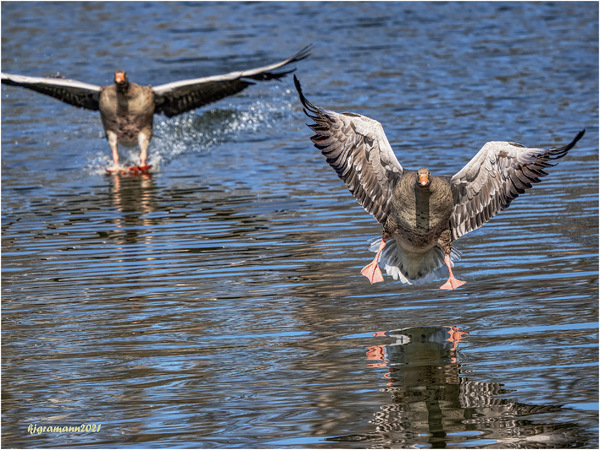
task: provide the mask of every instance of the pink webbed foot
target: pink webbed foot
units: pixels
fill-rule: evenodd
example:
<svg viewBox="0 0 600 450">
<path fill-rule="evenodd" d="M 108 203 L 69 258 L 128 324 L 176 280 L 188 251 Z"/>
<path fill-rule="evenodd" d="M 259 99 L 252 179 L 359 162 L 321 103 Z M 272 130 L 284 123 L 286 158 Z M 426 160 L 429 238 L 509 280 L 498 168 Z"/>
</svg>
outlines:
<svg viewBox="0 0 600 450">
<path fill-rule="evenodd" d="M 466 281 L 459 280 L 457 279 L 453 276 L 451 276 L 445 284 L 440 287 L 440 289 L 451 290 L 457 289 L 459 287 L 467 283 L 466 282 Z"/>
<path fill-rule="evenodd" d="M 115 165 L 111 168 L 106 168 L 105 170 L 107 175 L 118 174 L 122 172 L 124 170 L 118 165 L 119 164 Z"/>
<path fill-rule="evenodd" d="M 368 278 L 371 284 L 378 282 L 382 282 L 384 281 L 382 273 L 378 265 L 377 259 L 376 259 L 361 270 L 361 274 Z"/>
<path fill-rule="evenodd" d="M 378 282 L 384 282 L 383 276 L 378 264 L 379 257 L 382 251 L 386 244 L 383 238 L 380 244 L 379 249 L 373 261 L 361 270 L 361 274 L 368 278 L 371 284 Z"/>
<path fill-rule="evenodd" d="M 450 290 L 454 290 L 463 285 L 467 282 L 456 279 L 453 274 L 451 266 L 451 262 L 450 255 L 446 253 L 444 260 L 449 272 L 449 276 L 448 280 L 445 284 L 440 287 L 440 289 Z"/>
</svg>

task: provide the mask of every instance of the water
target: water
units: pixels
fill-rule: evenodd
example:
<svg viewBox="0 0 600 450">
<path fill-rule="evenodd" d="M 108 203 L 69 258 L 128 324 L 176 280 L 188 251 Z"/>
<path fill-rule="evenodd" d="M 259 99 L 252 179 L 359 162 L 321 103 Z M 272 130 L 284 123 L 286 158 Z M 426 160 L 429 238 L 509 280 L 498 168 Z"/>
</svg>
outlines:
<svg viewBox="0 0 600 450">
<path fill-rule="evenodd" d="M 380 121 L 404 168 L 428 166 L 434 174 L 453 175 L 489 140 L 509 140 L 544 147 L 566 143 L 583 127 L 587 134 L 541 184 L 479 230 L 460 239 L 455 245 L 463 254 L 455 273 L 468 284 L 452 293 L 436 289 L 444 282 L 409 288 L 391 280 L 371 287 L 359 271 L 371 260 L 367 242 L 382 230 L 358 205 L 312 145 L 291 79 L 253 86 L 239 95 L 177 118 L 157 120 L 149 153 L 156 170 L 150 178 L 111 178 L 102 174 L 111 157 L 97 113 L 79 110 L 26 90 L 2 86 L 2 443 L 4 447 L 206 447 L 225 448 L 522 447 L 597 447 L 598 443 L 598 5 L 594 3 L 103 3 L 27 3 L 2 4 L 2 71 L 32 75 L 63 74 L 89 83 L 108 84 L 115 68 L 126 68 L 132 81 L 153 85 L 275 62 L 314 42 L 313 56 L 296 67 L 307 97 L 319 106 L 362 113 Z M 42 426 L 76 426 L 99 425 L 97 432 L 42 431 Z M 451 325 L 469 335 L 449 335 Z"/>
</svg>

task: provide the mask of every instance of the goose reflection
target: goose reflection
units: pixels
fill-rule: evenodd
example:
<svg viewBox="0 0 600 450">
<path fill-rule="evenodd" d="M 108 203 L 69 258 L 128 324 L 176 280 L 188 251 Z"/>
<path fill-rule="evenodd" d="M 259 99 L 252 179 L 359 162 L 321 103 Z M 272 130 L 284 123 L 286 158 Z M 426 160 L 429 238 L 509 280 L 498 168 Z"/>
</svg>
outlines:
<svg viewBox="0 0 600 450">
<path fill-rule="evenodd" d="M 142 174 L 138 176 L 122 176 L 116 175 L 111 177 L 111 182 L 109 186 L 109 193 L 111 205 L 121 214 L 113 219 L 116 226 L 110 237 L 126 244 L 137 244 L 140 240 L 147 243 L 153 238 L 151 233 L 140 235 L 140 230 L 147 230 L 152 223 L 152 219 L 146 216 L 150 213 L 156 211 L 157 207 L 155 199 L 155 185 L 151 174 Z"/>
<path fill-rule="evenodd" d="M 540 423 L 541 414 L 547 414 L 561 410 L 561 405 L 529 405 L 500 397 L 510 392 L 500 383 L 472 381 L 464 375 L 467 371 L 461 360 L 459 346 L 468 339 L 468 334 L 455 326 L 450 327 L 432 326 L 400 329 L 391 331 L 374 333 L 374 337 L 385 337 L 394 339 L 393 343 L 368 347 L 366 354 L 370 367 L 389 369 L 385 376 L 387 385 L 380 391 L 389 393 L 390 403 L 383 404 L 370 421 L 373 431 L 367 434 L 334 437 L 328 440 L 347 442 L 366 442 L 372 448 L 405 447 L 423 447 L 440 448 L 448 446 L 492 446 L 502 448 L 518 448 L 577 447 L 586 445 L 576 424 Z"/>
</svg>

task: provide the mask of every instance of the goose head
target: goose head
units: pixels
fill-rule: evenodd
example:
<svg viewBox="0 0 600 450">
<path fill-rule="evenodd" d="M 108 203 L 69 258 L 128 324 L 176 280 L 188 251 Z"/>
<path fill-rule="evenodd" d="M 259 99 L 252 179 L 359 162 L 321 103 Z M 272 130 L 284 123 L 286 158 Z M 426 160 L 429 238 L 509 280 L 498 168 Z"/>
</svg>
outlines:
<svg viewBox="0 0 600 450">
<path fill-rule="evenodd" d="M 125 71 L 116 71 L 115 74 L 114 78 L 114 82 L 116 86 L 118 91 L 122 93 L 126 92 L 129 86 L 129 83 L 127 75 Z"/>
<path fill-rule="evenodd" d="M 420 168 L 417 172 L 417 185 L 421 188 L 426 188 L 430 185 L 431 181 L 431 177 L 429 169 L 425 168 Z"/>
</svg>

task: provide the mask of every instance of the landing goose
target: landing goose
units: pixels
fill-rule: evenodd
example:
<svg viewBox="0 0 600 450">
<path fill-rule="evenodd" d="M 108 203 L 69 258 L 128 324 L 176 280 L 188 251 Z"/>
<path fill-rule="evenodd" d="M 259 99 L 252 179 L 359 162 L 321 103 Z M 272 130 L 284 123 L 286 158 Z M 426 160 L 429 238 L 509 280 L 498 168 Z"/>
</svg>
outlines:
<svg viewBox="0 0 600 450">
<path fill-rule="evenodd" d="M 316 133 L 311 139 L 357 200 L 383 227 L 382 239 L 373 243 L 370 249 L 378 254 L 361 272 L 372 283 L 384 281 L 380 266 L 386 269 L 387 274 L 408 284 L 421 280 L 430 280 L 446 266 L 449 274 L 448 280 L 440 289 L 455 289 L 466 283 L 455 278 L 452 271 L 453 261 L 459 258 L 451 244 L 463 235 L 480 227 L 505 208 L 518 196 L 547 174 L 543 169 L 555 165 L 552 161 L 563 157 L 584 134 L 585 130 L 580 131 L 570 143 L 562 147 L 547 149 L 528 148 L 517 143 L 496 141 L 486 143 L 470 162 L 452 177 L 435 176 L 425 167 L 412 172 L 401 167 L 379 122 L 364 116 L 352 113 L 339 113 L 317 107 L 304 97 L 299 80 L 294 75 L 294 82 L 305 112 L 315 123 L 308 126 Z"/>
<path fill-rule="evenodd" d="M 275 70 L 309 57 L 311 46 L 307 46 L 289 59 L 263 67 L 213 76 L 173 82 L 155 87 L 139 85 L 128 80 L 127 74 L 123 71 L 116 71 L 114 78 L 114 84 L 102 87 L 69 79 L 32 77 L 2 73 L 1 80 L 3 84 L 22 87 L 36 91 L 77 107 L 96 111 L 100 111 L 101 118 L 112 153 L 115 169 L 119 169 L 118 143 L 130 146 L 138 145 L 140 149 L 140 166 L 145 166 L 147 150 L 152 134 L 153 114 L 163 114 L 170 118 L 238 93 L 258 81 L 265 81 L 281 78 L 294 70 L 280 71 Z"/>
</svg>

